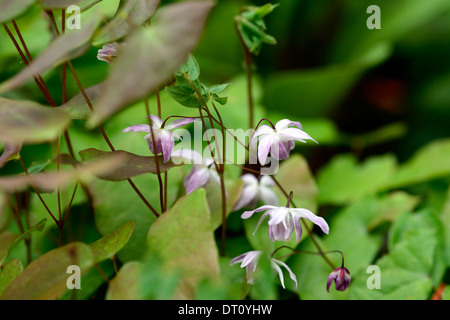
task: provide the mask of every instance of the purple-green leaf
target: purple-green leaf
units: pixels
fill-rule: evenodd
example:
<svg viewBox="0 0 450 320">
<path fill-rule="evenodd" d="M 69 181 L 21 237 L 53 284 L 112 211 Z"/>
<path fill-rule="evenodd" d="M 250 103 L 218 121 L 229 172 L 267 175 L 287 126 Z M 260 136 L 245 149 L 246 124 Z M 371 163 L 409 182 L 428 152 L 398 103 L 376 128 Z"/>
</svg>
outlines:
<svg viewBox="0 0 450 320">
<path fill-rule="evenodd" d="M 150 228 L 147 239 L 148 246 L 151 251 L 157 253 L 163 260 L 167 269 L 172 271 L 177 270 L 182 271 L 184 275 L 183 281 L 184 285 L 180 286 L 177 297 L 192 298 L 192 292 L 189 287 L 206 277 L 215 278 L 219 275 L 218 253 L 211 224 L 210 213 L 208 206 L 204 189 L 199 189 L 181 198 L 167 211 L 156 220 Z"/>
<path fill-rule="evenodd" d="M 63 111 L 69 115 L 71 119 L 83 120 L 87 120 L 87 119 L 92 112 L 89 107 L 83 94 L 79 93 L 57 109 Z M 85 89 L 85 92 L 95 109 L 96 102 L 98 97 L 101 92 L 104 82 L 98 84 Z"/>
<path fill-rule="evenodd" d="M 10 160 L 14 157 L 17 156 L 20 151 L 22 147 L 22 143 L 6 143 L 4 147 L 3 153 L 1 154 L 0 159 L 0 168 L 1 168 Z"/>
<path fill-rule="evenodd" d="M 51 191 L 55 189 L 59 186 L 61 188 L 70 183 L 76 181 L 83 181 L 91 179 L 94 176 L 108 175 L 115 171 L 122 164 L 122 159 L 120 154 L 116 154 L 116 155 L 87 163 L 81 164 L 75 168 L 70 170 L 61 170 L 58 172 L 43 172 L 27 175 L 18 175 L 4 176 L 0 177 L 0 189 L 1 189 L 7 192 L 13 192 L 23 190 L 29 186 L 33 186 L 39 189 Z"/>
<path fill-rule="evenodd" d="M 15 18 L 27 10 L 35 1 L 36 0 L 24 0 L 18 1 L 4 0 L 0 0 L 0 23 L 4 23 L 9 21 Z"/>
<path fill-rule="evenodd" d="M 22 85 L 32 77 L 60 64 L 66 60 L 74 58 L 82 54 L 87 48 L 86 44 L 90 39 L 98 24 L 98 21 L 90 21 L 89 23 L 85 22 L 80 30 L 71 30 L 58 37 L 39 55 L 20 72 L 5 82 L 0 85 L 0 93 L 12 90 Z"/>
<path fill-rule="evenodd" d="M 69 125 L 70 119 L 66 114 L 54 108 L 50 108 L 31 101 L 17 100 L 13 100 L 0 97 L 0 141 L 16 144 L 25 143 L 38 143 L 52 140 L 58 137 L 59 133 Z"/>
<path fill-rule="evenodd" d="M 94 265 L 94 256 L 88 245 L 76 242 L 50 251 L 41 256 L 29 264 L 28 267 L 13 280 L 6 289 L 0 299 L 5 300 L 51 300 L 56 299 L 62 295 L 67 289 L 67 281 L 71 274 L 67 272 L 67 268 L 72 265 L 78 266 L 82 274 Z"/>
<path fill-rule="evenodd" d="M 151 27 L 138 30 L 125 39 L 126 45 L 120 48 L 117 53 L 118 57 L 111 65 L 111 69 L 107 82 L 92 116 L 88 121 L 88 127 L 94 127 L 133 102 L 146 97 L 169 79 L 177 69 L 187 58 L 189 53 L 195 49 L 204 28 L 207 17 L 213 5 L 212 1 L 187 1 L 168 5 L 158 11 L 152 21 Z"/>
<path fill-rule="evenodd" d="M 119 9 L 114 18 L 98 31 L 93 40 L 93 45 L 97 46 L 115 41 L 125 36 L 151 18 L 155 13 L 158 6 L 159 6 L 160 0 L 125 0 L 123 5 Z"/>
<path fill-rule="evenodd" d="M 102 159 L 106 159 L 113 157 L 120 156 L 122 160 L 117 170 L 108 172 L 104 174 L 98 175 L 98 177 L 105 180 L 116 181 L 126 180 L 126 179 L 147 173 L 157 173 L 156 158 L 155 156 L 141 156 L 120 150 L 107 152 L 92 148 L 79 151 L 80 156 L 83 161 L 89 161 Z M 158 156 L 158 160 L 160 169 L 160 172 L 164 172 L 174 167 L 179 166 L 170 161 L 163 164 L 163 157 Z"/>
</svg>

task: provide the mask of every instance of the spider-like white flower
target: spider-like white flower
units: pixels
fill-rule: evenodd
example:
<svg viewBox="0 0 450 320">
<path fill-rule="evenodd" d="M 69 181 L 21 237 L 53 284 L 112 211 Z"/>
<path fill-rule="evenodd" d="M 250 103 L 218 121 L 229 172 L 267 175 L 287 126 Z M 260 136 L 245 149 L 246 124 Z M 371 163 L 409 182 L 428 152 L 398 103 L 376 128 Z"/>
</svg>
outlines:
<svg viewBox="0 0 450 320">
<path fill-rule="evenodd" d="M 239 256 L 234 258 L 230 262 L 230 266 L 237 263 L 241 263 L 240 268 L 246 268 L 247 283 L 252 284 L 254 283 L 254 273 L 257 268 L 258 261 L 263 251 L 250 251 Z M 295 286 L 297 289 L 297 280 L 296 276 L 287 265 L 283 262 L 272 257 L 270 261 L 271 266 L 278 274 L 283 288 L 285 288 L 284 279 L 283 273 L 280 266 L 282 266 L 287 270 L 289 274 L 291 279 L 295 282 Z"/>
<path fill-rule="evenodd" d="M 280 207 L 269 205 L 265 205 L 254 210 L 244 212 L 241 216 L 241 218 L 246 219 L 250 218 L 255 212 L 266 211 L 261 217 L 257 225 L 253 234 L 255 233 L 262 222 L 267 216 L 270 216 L 269 223 L 269 238 L 273 241 L 290 241 L 292 234 L 295 229 L 296 237 L 296 241 L 299 242 L 302 234 L 302 228 L 300 218 L 305 218 L 311 221 L 320 227 L 324 233 L 329 234 L 329 227 L 327 223 L 323 218 L 316 215 L 307 209 L 299 208 Z"/>
<path fill-rule="evenodd" d="M 129 131 L 136 132 L 144 132 L 149 133 L 144 137 L 148 142 L 149 147 L 153 154 L 157 154 L 162 153 L 164 158 L 164 163 L 168 162 L 172 154 L 174 147 L 174 138 L 180 139 L 179 134 L 170 131 L 197 120 L 196 118 L 183 118 L 172 121 L 168 123 L 163 126 L 163 121 L 159 117 L 154 115 L 150 115 L 152 126 L 151 128 L 149 124 L 141 124 L 135 125 L 128 127 L 123 130 L 124 133 Z M 152 132 L 153 130 L 153 135 L 155 139 L 156 150 L 155 150 L 152 137 Z"/>
<path fill-rule="evenodd" d="M 255 150 L 258 140 L 259 142 L 257 152 L 259 161 L 262 166 L 268 163 L 268 158 L 269 152 L 275 160 L 284 160 L 289 158 L 290 152 L 295 146 L 295 141 L 306 142 L 305 140 L 312 140 L 316 142 L 313 138 L 309 136 L 306 132 L 302 131 L 302 125 L 298 122 L 287 119 L 279 120 L 274 127 L 263 125 L 256 130 L 251 140 L 251 145 Z M 295 126 L 297 128 L 292 128 L 291 126 Z"/>
<path fill-rule="evenodd" d="M 238 201 L 234 204 L 233 210 L 238 210 L 244 207 L 251 207 L 255 205 L 261 199 L 265 204 L 270 205 L 278 205 L 278 199 L 274 191 L 271 189 L 275 184 L 273 180 L 270 176 L 263 175 L 257 178 L 252 174 L 245 174 L 240 177 L 244 182 L 244 187 L 240 197 Z"/>
</svg>

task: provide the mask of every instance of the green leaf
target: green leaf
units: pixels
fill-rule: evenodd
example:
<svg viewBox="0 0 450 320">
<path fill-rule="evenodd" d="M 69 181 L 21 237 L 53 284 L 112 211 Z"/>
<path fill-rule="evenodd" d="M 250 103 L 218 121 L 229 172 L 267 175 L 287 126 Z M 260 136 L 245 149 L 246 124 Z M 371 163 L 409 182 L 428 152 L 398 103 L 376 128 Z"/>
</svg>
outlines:
<svg viewBox="0 0 450 320">
<path fill-rule="evenodd" d="M 205 24 L 208 15 L 213 3 L 209 1 L 189 1 L 167 5 L 161 9 L 152 22 L 152 27 L 141 29 L 127 37 L 126 41 L 127 45 L 119 50 L 118 57 L 112 65 L 108 80 L 92 116 L 88 122 L 88 127 L 93 127 L 137 100 L 146 97 L 153 91 L 170 78 L 177 69 L 186 59 L 196 46 Z"/>
<path fill-rule="evenodd" d="M 17 239 L 18 235 L 9 231 L 5 231 L 5 232 L 0 233 L 0 265 L 3 265 L 4 262 L 8 256 L 9 247 L 10 247 L 13 242 Z"/>
<path fill-rule="evenodd" d="M 23 270 L 23 266 L 21 261 L 17 258 L 10 259 L 3 267 L 0 273 L 0 297 L 8 286 Z"/>
<path fill-rule="evenodd" d="M 345 204 L 356 200 L 366 195 L 382 190 L 391 178 L 395 171 L 396 167 L 396 159 L 391 155 L 374 156 L 359 164 L 354 156 L 349 154 L 340 154 L 331 160 L 326 166 L 322 168 L 318 175 L 319 203 L 324 204 Z"/>
<path fill-rule="evenodd" d="M 198 109 L 202 104 L 201 100 L 198 97 L 194 89 L 190 88 L 186 88 L 179 86 L 167 86 L 165 89 L 168 94 L 176 101 L 185 107 L 194 108 Z"/>
<path fill-rule="evenodd" d="M 28 9 L 36 0 L 27 0 L 17 1 L 1 0 L 0 3 L 0 23 L 5 23 L 15 18 L 16 18 Z"/>
<path fill-rule="evenodd" d="M 110 281 L 106 295 L 106 300 L 141 300 L 140 295 L 139 280 L 143 265 L 141 261 L 130 261 L 123 265 L 114 279 Z"/>
<path fill-rule="evenodd" d="M 14 240 L 14 242 L 9 246 L 6 258 L 5 259 L 10 256 L 12 252 L 19 243 L 31 234 L 31 232 L 36 231 L 42 231 L 47 221 L 45 218 L 43 219 L 34 225 L 32 226 L 26 231 Z"/>
<path fill-rule="evenodd" d="M 442 139 L 431 142 L 418 150 L 408 162 L 400 166 L 398 170 L 391 178 L 385 188 L 397 188 L 437 178 L 450 176 L 450 167 L 448 164 L 448 160 L 450 156 L 450 139 Z"/>
<path fill-rule="evenodd" d="M 70 274 L 67 273 L 67 267 L 74 265 L 79 266 L 82 274 L 90 268 L 94 263 L 94 257 L 88 246 L 82 243 L 71 243 L 71 244 L 52 250 L 44 254 L 29 264 L 27 268 L 14 279 L 6 289 L 0 298 L 4 300 L 46 300 L 57 299 L 67 288 L 66 284 Z"/>
<path fill-rule="evenodd" d="M 236 26 L 242 40 L 250 52 L 256 55 L 260 52 L 263 43 L 272 44 L 272 45 L 276 44 L 276 39 L 265 32 L 266 28 L 263 18 L 274 10 L 278 5 L 267 4 L 260 7 L 250 6 L 244 7 L 244 10 L 237 16 L 234 19 Z"/>
<path fill-rule="evenodd" d="M 58 65 L 68 59 L 72 59 L 82 54 L 87 48 L 85 45 L 88 42 L 97 26 L 99 20 L 94 20 L 89 23 L 85 22 L 84 27 L 79 30 L 73 30 L 57 37 L 43 52 L 36 57 L 20 72 L 5 82 L 0 85 L 0 94 L 16 88 L 23 84 L 34 76 Z"/>
<path fill-rule="evenodd" d="M 180 297 L 190 298 L 191 294 L 191 289 L 195 288 L 195 284 L 204 277 L 217 278 L 219 273 L 218 253 L 210 220 L 210 214 L 205 195 L 204 189 L 199 189 L 181 198 L 152 225 L 148 234 L 147 241 L 150 252 L 154 252 L 160 256 L 164 262 L 166 270 L 182 271 L 184 276 L 183 281 L 184 285 L 180 285 L 178 293 Z"/>
<path fill-rule="evenodd" d="M 121 159 L 120 166 L 115 171 L 110 171 L 105 174 L 98 175 L 98 177 L 105 180 L 116 181 L 125 180 L 132 177 L 146 173 L 157 173 L 156 158 L 155 156 L 141 156 L 120 150 L 105 152 L 93 148 L 89 148 L 79 152 L 81 159 L 86 162 L 114 158 L 118 157 Z M 179 166 L 170 161 L 165 164 L 162 156 L 157 156 L 159 165 L 160 172 L 165 172 L 174 167 Z"/>
<path fill-rule="evenodd" d="M 176 75 L 180 77 L 186 77 L 192 81 L 197 81 L 200 75 L 200 68 L 197 61 L 193 55 L 189 54 L 187 59 L 186 61 L 179 69 L 175 74 Z"/>
<path fill-rule="evenodd" d="M 94 46 L 97 46 L 115 41 L 125 36 L 151 18 L 155 13 L 160 2 L 160 0 L 128 0 L 122 2 L 121 6 L 113 19 L 106 24 L 94 37 L 92 42 Z"/>
<path fill-rule="evenodd" d="M 69 125 L 70 119 L 66 114 L 54 108 L 50 108 L 31 101 L 16 100 L 12 100 L 0 97 L 0 140 L 12 143 L 37 143 L 52 140 L 58 137 L 59 133 Z"/>
<path fill-rule="evenodd" d="M 39 0 L 39 3 L 42 8 L 47 9 L 65 9 L 71 5 L 76 5 L 81 7 L 88 6 L 92 3 L 95 3 L 99 1 L 91 0 Z"/>
<path fill-rule="evenodd" d="M 135 225 L 134 221 L 129 221 L 117 229 L 98 240 L 90 244 L 89 246 L 93 253 L 95 258 L 95 262 L 98 263 L 104 260 L 111 258 L 125 246 L 129 239 L 134 229 Z"/>
</svg>

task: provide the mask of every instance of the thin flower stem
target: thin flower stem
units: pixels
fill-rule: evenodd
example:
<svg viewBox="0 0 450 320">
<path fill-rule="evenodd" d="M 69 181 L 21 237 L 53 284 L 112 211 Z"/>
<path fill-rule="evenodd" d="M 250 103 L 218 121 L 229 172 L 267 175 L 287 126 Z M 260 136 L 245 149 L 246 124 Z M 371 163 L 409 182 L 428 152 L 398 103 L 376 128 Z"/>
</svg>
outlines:
<svg viewBox="0 0 450 320">
<path fill-rule="evenodd" d="M 43 199 L 41 195 L 37 189 L 32 183 L 31 186 L 37 195 L 41 202 L 44 206 L 46 210 L 49 214 L 56 224 L 58 224 L 58 221 L 53 214 Z M 26 175 L 29 176 L 29 173 L 27 169 L 21 156 L 19 154 L 19 159 L 23 169 Z"/>
<path fill-rule="evenodd" d="M 76 73 L 70 60 L 66 61 L 78 87 L 90 109 L 92 112 L 94 109 L 91 101 L 87 95 Z M 156 217 L 159 217 L 159 213 L 155 209 L 146 199 L 134 183 L 129 177 L 127 180 L 130 185 L 144 203 Z M 106 133 L 101 125 L 99 125 L 100 131 L 104 139 L 112 151 L 116 150 L 107 136 Z"/>
<path fill-rule="evenodd" d="M 249 111 L 249 128 L 254 128 L 254 106 L 252 90 L 252 72 L 253 58 L 251 53 L 248 49 L 242 37 L 238 27 L 236 21 L 234 21 L 234 26 L 236 31 L 242 48 L 244 53 L 244 59 L 246 72 L 247 82 L 248 109 Z"/>
<path fill-rule="evenodd" d="M 67 209 L 63 219 L 63 224 L 65 223 L 69 213 L 75 196 L 78 186 L 78 181 L 75 185 L 74 190 Z"/>
<path fill-rule="evenodd" d="M 147 97 L 145 100 L 144 98 L 145 107 L 149 124 L 151 136 L 152 138 L 152 144 L 155 155 L 156 172 L 158 180 L 159 185 L 159 189 L 160 203 L 161 213 L 165 213 L 164 198 L 164 185 L 162 180 L 160 166 L 155 137 L 153 127 L 153 122 L 150 116 L 150 110 L 149 105 Z"/>
<path fill-rule="evenodd" d="M 332 250 L 324 252 L 322 251 L 316 252 L 305 250 L 300 250 L 294 249 L 288 246 L 281 246 L 272 252 L 271 257 L 272 259 L 276 253 L 280 250 L 284 248 L 290 249 L 293 252 L 279 257 L 277 258 L 280 259 L 286 258 L 299 253 L 302 253 L 314 255 L 319 255 L 324 256 L 328 254 L 337 253 L 341 255 L 342 260 L 341 267 L 344 267 L 344 256 L 342 252 L 338 250 Z M 333 265 L 332 269 L 335 269 L 334 265 Z"/>
</svg>

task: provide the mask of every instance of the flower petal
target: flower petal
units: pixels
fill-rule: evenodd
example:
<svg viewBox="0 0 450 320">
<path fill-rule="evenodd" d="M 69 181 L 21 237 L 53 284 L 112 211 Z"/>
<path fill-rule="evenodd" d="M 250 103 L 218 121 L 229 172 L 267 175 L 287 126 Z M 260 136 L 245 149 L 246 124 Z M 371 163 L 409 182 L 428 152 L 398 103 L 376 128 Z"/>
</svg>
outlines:
<svg viewBox="0 0 450 320">
<path fill-rule="evenodd" d="M 293 223 L 296 235 L 296 242 L 300 242 L 302 234 L 302 229 L 301 222 L 299 217 L 294 216 L 293 219 Z"/>
<path fill-rule="evenodd" d="M 167 163 L 170 159 L 172 152 L 174 148 L 174 140 L 172 135 L 170 131 L 163 129 L 160 132 L 160 140 L 162 152 L 164 159 L 164 163 Z"/>
<path fill-rule="evenodd" d="M 247 173 L 243 175 L 242 174 L 241 179 L 244 181 L 245 185 L 256 185 L 258 184 L 258 180 L 254 175 L 250 173 Z"/>
<path fill-rule="evenodd" d="M 278 132 L 280 135 L 288 137 L 294 140 L 301 141 L 299 142 L 304 142 L 306 141 L 303 141 L 308 139 L 317 143 L 319 143 L 315 140 L 305 132 L 301 130 L 294 128 L 288 128 L 281 130 Z"/>
<path fill-rule="evenodd" d="M 152 121 L 153 126 L 157 128 L 161 128 L 161 126 L 163 122 L 158 116 L 154 115 L 150 115 L 151 123 Z"/>
<path fill-rule="evenodd" d="M 242 208 L 252 202 L 253 198 L 254 199 L 258 192 L 258 186 L 256 185 L 249 185 L 244 187 L 240 197 L 233 207 L 233 210 L 238 210 Z"/>
<path fill-rule="evenodd" d="M 292 271 L 285 263 L 281 261 L 276 259 L 272 259 L 272 261 L 276 264 L 278 264 L 282 266 L 287 270 L 289 274 L 291 279 L 295 282 L 295 287 L 296 289 L 298 285 L 296 276 Z M 284 289 L 284 286 L 283 287 Z"/>
<path fill-rule="evenodd" d="M 177 119 L 164 126 L 164 129 L 171 130 L 193 122 L 199 119 L 195 118 L 179 118 L 181 119 Z"/>
<path fill-rule="evenodd" d="M 256 235 L 255 234 L 257 230 L 261 224 L 265 219 L 269 214 L 270 216 L 270 210 L 268 211 L 263 214 L 258 222 L 252 235 Z"/>
<path fill-rule="evenodd" d="M 273 135 L 266 135 L 260 139 L 258 147 L 258 158 L 261 165 L 265 165 L 267 161 L 268 155 L 272 146 L 274 137 Z"/>
<path fill-rule="evenodd" d="M 126 128 L 121 132 L 125 133 L 130 131 L 133 132 L 150 132 L 150 126 L 147 124 L 137 124 L 139 125 L 134 125 Z"/>
<path fill-rule="evenodd" d="M 186 189 L 186 193 L 188 194 L 199 188 L 203 187 L 208 181 L 209 180 L 209 176 L 208 169 L 206 168 L 202 168 L 195 170 L 194 168 L 189 175 L 185 177 L 184 181 L 184 185 Z"/>
<path fill-rule="evenodd" d="M 278 208 L 275 206 L 269 205 L 265 205 L 250 211 L 245 211 L 241 216 L 242 219 L 246 219 L 251 217 L 255 212 L 259 212 L 261 211 L 274 209 Z"/>
<path fill-rule="evenodd" d="M 311 221 L 320 227 L 324 233 L 328 234 L 329 232 L 329 227 L 327 223 L 323 218 L 316 215 L 310 211 L 306 209 L 298 208 L 294 208 L 290 209 L 290 211 L 293 215 L 298 217 L 305 218 Z"/>
<path fill-rule="evenodd" d="M 278 198 L 274 191 L 273 190 L 269 188 L 264 186 L 260 186 L 259 189 L 260 197 L 266 205 L 270 205 L 277 206 L 278 204 Z"/>
<path fill-rule="evenodd" d="M 271 211 L 271 217 L 269 221 L 269 225 L 276 225 L 283 221 L 285 219 L 286 219 L 289 212 L 289 208 L 283 207 L 276 207 L 276 210 Z"/>
<path fill-rule="evenodd" d="M 292 121 L 288 119 L 285 119 L 278 121 L 275 126 L 276 130 L 279 131 L 289 127 L 290 126 L 295 126 L 299 129 L 300 129 L 301 131 L 302 127 L 301 123 L 296 121 Z"/>
</svg>

